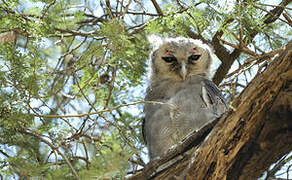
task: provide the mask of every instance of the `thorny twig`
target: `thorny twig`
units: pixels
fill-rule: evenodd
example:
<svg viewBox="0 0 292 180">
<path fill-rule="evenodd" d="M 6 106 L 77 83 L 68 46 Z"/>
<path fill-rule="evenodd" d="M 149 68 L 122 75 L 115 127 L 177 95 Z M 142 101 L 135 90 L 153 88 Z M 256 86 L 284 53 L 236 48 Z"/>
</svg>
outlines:
<svg viewBox="0 0 292 180">
<path fill-rule="evenodd" d="M 100 114 L 107 112 L 111 112 L 122 107 L 125 107 L 140 104 L 152 104 L 161 105 L 165 105 L 172 109 L 173 109 L 179 113 L 180 112 L 178 108 L 178 107 L 173 104 L 160 102 L 154 101 L 139 101 L 135 102 L 126 104 L 121 104 L 109 109 L 106 109 L 94 112 L 81 114 L 63 115 L 48 115 L 34 114 L 30 114 L 37 117 L 52 118 L 69 118 L 80 117 L 84 117 L 93 115 Z"/>
</svg>

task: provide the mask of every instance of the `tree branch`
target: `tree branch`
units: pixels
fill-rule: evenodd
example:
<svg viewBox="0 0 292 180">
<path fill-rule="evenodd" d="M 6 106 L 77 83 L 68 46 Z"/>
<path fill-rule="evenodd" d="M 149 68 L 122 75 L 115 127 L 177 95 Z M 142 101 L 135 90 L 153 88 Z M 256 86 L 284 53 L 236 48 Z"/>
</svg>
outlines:
<svg viewBox="0 0 292 180">
<path fill-rule="evenodd" d="M 226 74 L 227 74 L 233 63 L 240 55 L 242 51 L 239 49 L 234 49 L 233 52 L 229 53 L 227 49 L 222 45 L 221 45 L 219 40 L 218 37 L 220 38 L 223 34 L 224 33 L 220 30 L 221 31 L 216 32 L 212 39 L 212 44 L 214 48 L 216 56 L 220 59 L 222 63 L 217 70 L 213 78 L 214 83 L 218 85 L 224 78 Z M 292 0 L 283 0 L 282 2 L 268 13 L 266 14 L 264 24 L 268 24 L 272 23 L 277 20 L 277 19 L 284 10 L 284 7 L 288 5 Z M 250 39 L 250 43 L 258 33 L 257 31 L 253 31 L 255 32 L 250 32 L 249 41 Z M 225 24 L 231 23 L 234 19 L 228 19 Z M 274 14 L 274 16 L 271 16 L 270 13 Z"/>
<path fill-rule="evenodd" d="M 154 6 L 156 10 L 159 15 L 159 16 L 163 16 L 163 13 L 160 7 L 156 1 L 157 0 L 151 0 L 153 5 L 154 5 Z"/>
<path fill-rule="evenodd" d="M 158 169 L 171 160 L 174 159 L 188 150 L 192 147 L 201 143 L 204 139 L 209 133 L 218 121 L 218 119 L 214 121 L 209 123 L 203 127 L 203 128 L 198 131 L 194 131 L 192 132 L 178 144 L 173 148 L 168 150 L 163 156 L 148 163 L 141 173 L 138 174 L 127 179 L 128 180 L 142 180 L 152 178 L 156 176 L 164 170 L 157 171 L 157 168 Z"/>
<path fill-rule="evenodd" d="M 37 134 L 34 133 L 27 130 L 25 130 L 21 131 L 21 132 L 27 135 L 33 136 L 34 137 L 38 139 L 42 142 L 48 145 L 53 151 L 57 151 L 57 152 L 64 160 L 68 165 L 71 170 L 73 174 L 78 180 L 80 179 L 76 171 L 73 166 L 64 154 L 57 148 L 51 143 L 47 140 Z"/>
<path fill-rule="evenodd" d="M 86 113 L 82 114 L 57 115 L 49 115 L 33 114 L 29 114 L 37 117 L 50 118 L 67 118 L 80 117 L 84 117 L 93 115 L 100 114 L 107 112 L 111 112 L 120 108 L 123 107 L 140 104 L 155 104 L 164 105 L 168 106 L 168 107 L 173 109 L 179 113 L 179 110 L 175 105 L 167 103 L 160 102 L 154 101 L 139 101 L 135 102 L 126 104 L 121 104 L 109 109 L 104 109 L 99 111 Z"/>
</svg>

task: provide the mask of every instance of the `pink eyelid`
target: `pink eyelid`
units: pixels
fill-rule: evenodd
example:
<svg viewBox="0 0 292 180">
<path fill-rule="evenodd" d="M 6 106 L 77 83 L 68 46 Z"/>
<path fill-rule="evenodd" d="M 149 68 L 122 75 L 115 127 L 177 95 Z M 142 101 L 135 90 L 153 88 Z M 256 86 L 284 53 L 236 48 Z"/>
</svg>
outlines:
<svg viewBox="0 0 292 180">
<path fill-rule="evenodd" d="M 167 57 L 168 56 L 173 56 L 172 52 L 167 50 L 166 51 L 163 56 Z M 199 54 L 199 51 L 195 48 L 192 49 L 192 54 Z"/>
<path fill-rule="evenodd" d="M 172 52 L 171 52 L 167 50 L 166 51 L 163 56 L 173 56 Z"/>
<path fill-rule="evenodd" d="M 198 54 L 199 51 L 195 48 L 193 48 L 192 53 L 194 54 Z"/>
</svg>

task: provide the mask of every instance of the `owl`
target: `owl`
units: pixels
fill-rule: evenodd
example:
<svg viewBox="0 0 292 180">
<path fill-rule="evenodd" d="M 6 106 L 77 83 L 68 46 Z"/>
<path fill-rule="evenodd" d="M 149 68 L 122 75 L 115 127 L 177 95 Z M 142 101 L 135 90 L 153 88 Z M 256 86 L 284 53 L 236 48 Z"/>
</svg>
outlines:
<svg viewBox="0 0 292 180">
<path fill-rule="evenodd" d="M 194 130 L 198 130 L 208 123 L 219 117 L 226 111 L 227 107 L 224 99 L 217 87 L 209 78 L 210 67 L 212 61 L 211 48 L 207 45 L 198 40 L 180 37 L 175 38 L 161 38 L 155 42 L 153 51 L 150 56 L 150 64 L 149 85 L 146 91 L 145 101 L 155 101 L 160 103 L 144 104 L 145 119 L 143 121 L 142 129 L 143 137 L 148 149 L 150 160 L 154 158 L 162 156 L 167 150 L 176 144 Z M 168 104 L 177 107 L 177 109 L 167 105 Z M 153 37 L 157 39 L 159 37 Z"/>
</svg>

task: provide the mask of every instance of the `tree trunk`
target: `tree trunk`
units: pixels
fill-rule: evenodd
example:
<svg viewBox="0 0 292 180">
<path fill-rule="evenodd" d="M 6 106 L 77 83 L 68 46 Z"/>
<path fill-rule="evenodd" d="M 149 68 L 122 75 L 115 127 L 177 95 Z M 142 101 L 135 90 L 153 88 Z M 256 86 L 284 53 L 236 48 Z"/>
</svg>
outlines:
<svg viewBox="0 0 292 180">
<path fill-rule="evenodd" d="M 188 147 L 189 151 L 180 154 L 180 159 L 169 167 L 161 171 L 157 172 L 157 165 L 152 165 L 158 161 L 149 163 L 144 170 L 130 179 L 160 179 L 165 180 L 169 179 L 210 180 L 249 180 L 256 179 L 261 176 L 264 171 L 268 169 L 270 165 L 292 150 L 292 42 L 289 42 L 280 54 L 272 62 L 264 72 L 260 73 L 252 80 L 248 86 L 232 104 L 232 108 L 221 118 L 208 136 L 198 145 L 192 142 L 192 147 Z"/>
</svg>

